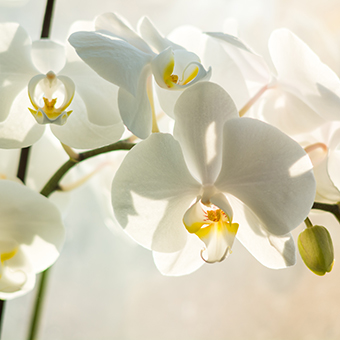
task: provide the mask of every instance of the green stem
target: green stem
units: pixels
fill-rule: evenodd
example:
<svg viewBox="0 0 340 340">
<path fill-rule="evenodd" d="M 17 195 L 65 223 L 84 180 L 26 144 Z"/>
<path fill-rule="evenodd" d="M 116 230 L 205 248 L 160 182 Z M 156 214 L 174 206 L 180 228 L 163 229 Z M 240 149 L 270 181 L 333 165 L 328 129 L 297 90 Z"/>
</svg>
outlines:
<svg viewBox="0 0 340 340">
<path fill-rule="evenodd" d="M 36 298 L 34 308 L 34 312 L 32 320 L 31 327 L 28 340 L 36 340 L 37 338 L 37 334 L 39 327 L 39 322 L 41 318 L 42 308 L 43 303 L 46 291 L 47 284 L 47 280 L 49 275 L 50 269 L 49 271 L 48 269 L 41 273 L 40 278 L 40 282 L 39 287 Z"/>
<path fill-rule="evenodd" d="M 57 171 L 51 178 L 44 187 L 40 193 L 46 197 L 50 196 L 53 192 L 60 189 L 59 183 L 62 178 L 72 167 L 81 162 L 85 160 L 101 154 L 113 151 L 124 150 L 130 150 L 135 144 L 127 141 L 119 141 L 113 144 L 96 149 L 84 152 L 79 154 L 79 160 L 70 159 L 60 167 Z"/>
<path fill-rule="evenodd" d="M 313 227 L 313 225 L 310 219 L 307 217 L 304 222 L 305 222 L 307 228 Z"/>
<path fill-rule="evenodd" d="M 324 203 L 314 202 L 312 209 L 321 210 L 326 211 L 331 213 L 335 216 L 339 223 L 340 223 L 340 203 L 334 204 L 328 204 Z"/>
</svg>

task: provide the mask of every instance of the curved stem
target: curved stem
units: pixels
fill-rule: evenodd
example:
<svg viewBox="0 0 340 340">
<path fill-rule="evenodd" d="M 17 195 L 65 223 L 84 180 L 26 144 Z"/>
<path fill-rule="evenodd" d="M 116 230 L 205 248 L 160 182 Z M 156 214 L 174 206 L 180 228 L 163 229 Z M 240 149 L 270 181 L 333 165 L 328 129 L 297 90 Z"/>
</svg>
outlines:
<svg viewBox="0 0 340 340">
<path fill-rule="evenodd" d="M 105 153 L 113 151 L 122 150 L 129 150 L 136 144 L 126 141 L 118 141 L 116 143 L 96 149 L 84 152 L 79 154 L 78 160 L 72 158 L 63 164 L 51 178 L 41 191 L 41 194 L 46 197 L 50 196 L 53 192 L 60 189 L 59 184 L 60 181 L 63 177 L 72 167 L 81 162 L 89 158 Z"/>
<path fill-rule="evenodd" d="M 340 224 L 340 203 L 334 204 L 328 204 L 324 203 L 314 202 L 312 209 L 321 210 L 329 212 L 333 214 Z"/>
</svg>

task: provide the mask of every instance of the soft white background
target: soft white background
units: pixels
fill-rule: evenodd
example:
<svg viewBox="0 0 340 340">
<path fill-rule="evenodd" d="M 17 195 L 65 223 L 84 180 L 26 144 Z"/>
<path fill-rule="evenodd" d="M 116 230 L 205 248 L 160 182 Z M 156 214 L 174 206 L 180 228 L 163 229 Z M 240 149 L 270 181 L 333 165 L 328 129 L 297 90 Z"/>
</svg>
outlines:
<svg viewBox="0 0 340 340">
<path fill-rule="evenodd" d="M 158 272 L 153 263 L 151 252 L 137 245 L 109 221 L 104 221 L 101 212 L 107 208 L 104 203 L 96 203 L 93 188 L 95 179 L 75 191 L 66 215 L 67 240 L 60 258 L 52 270 L 40 335 L 42 340 L 207 340 L 285 340 L 335 340 L 340 338 L 340 268 L 336 261 L 332 273 L 322 277 L 317 277 L 305 268 L 299 257 L 296 267 L 279 271 L 270 270 L 262 266 L 236 241 L 231 257 L 221 264 L 206 265 L 194 274 L 178 278 L 164 277 Z M 198 26 L 207 31 L 221 30 L 224 20 L 231 15 L 240 21 L 240 34 L 261 53 L 266 53 L 266 39 L 274 27 L 288 26 L 308 42 L 335 71 L 340 70 L 339 53 L 339 23 L 340 5 L 338 1 L 281 0 L 251 0 L 247 1 L 209 0 L 122 0 L 112 1 L 56 0 L 56 5 L 51 37 L 64 42 L 69 26 L 76 20 L 92 20 L 95 15 L 108 11 L 116 11 L 125 16 L 134 26 L 141 15 L 148 15 L 165 35 L 178 25 L 189 24 Z M 25 340 L 34 293 L 7 303 L 3 335 L 4 340 Z M 0 8 L 0 21 L 19 21 L 36 40 L 39 36 L 45 4 L 45 0 L 30 0 L 24 7 Z M 331 232 L 334 241 L 336 254 L 340 253 L 340 226 L 331 217 L 321 219 Z"/>
</svg>

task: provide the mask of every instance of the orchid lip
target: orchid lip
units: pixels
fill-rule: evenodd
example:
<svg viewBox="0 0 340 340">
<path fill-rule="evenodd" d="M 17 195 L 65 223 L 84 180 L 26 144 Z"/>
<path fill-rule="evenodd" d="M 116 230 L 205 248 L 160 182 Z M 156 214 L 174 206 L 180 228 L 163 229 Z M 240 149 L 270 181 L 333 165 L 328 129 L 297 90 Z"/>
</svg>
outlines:
<svg viewBox="0 0 340 340">
<path fill-rule="evenodd" d="M 71 103 L 74 97 L 75 91 L 75 84 L 69 77 L 63 76 L 56 76 L 53 71 L 49 71 L 46 75 L 40 74 L 33 77 L 28 84 L 28 94 L 34 109 L 29 108 L 29 110 L 39 124 L 52 124 L 62 125 L 66 123 L 68 117 L 73 111 L 66 111 L 67 108 Z M 62 101 L 61 106 L 56 107 L 57 102 Z"/>
</svg>

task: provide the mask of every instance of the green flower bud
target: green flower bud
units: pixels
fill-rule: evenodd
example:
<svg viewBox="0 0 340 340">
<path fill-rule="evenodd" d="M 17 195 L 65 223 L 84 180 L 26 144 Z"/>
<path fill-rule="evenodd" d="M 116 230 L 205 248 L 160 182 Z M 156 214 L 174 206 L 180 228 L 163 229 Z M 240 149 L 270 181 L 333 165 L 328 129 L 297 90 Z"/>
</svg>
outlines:
<svg viewBox="0 0 340 340">
<path fill-rule="evenodd" d="M 311 271 L 320 276 L 325 275 L 325 273 L 331 271 L 334 263 L 334 253 L 332 240 L 330 235 L 328 231 L 325 227 L 316 225 L 311 227 L 306 228 L 298 237 L 298 248 L 301 256 L 305 264 Z"/>
</svg>

